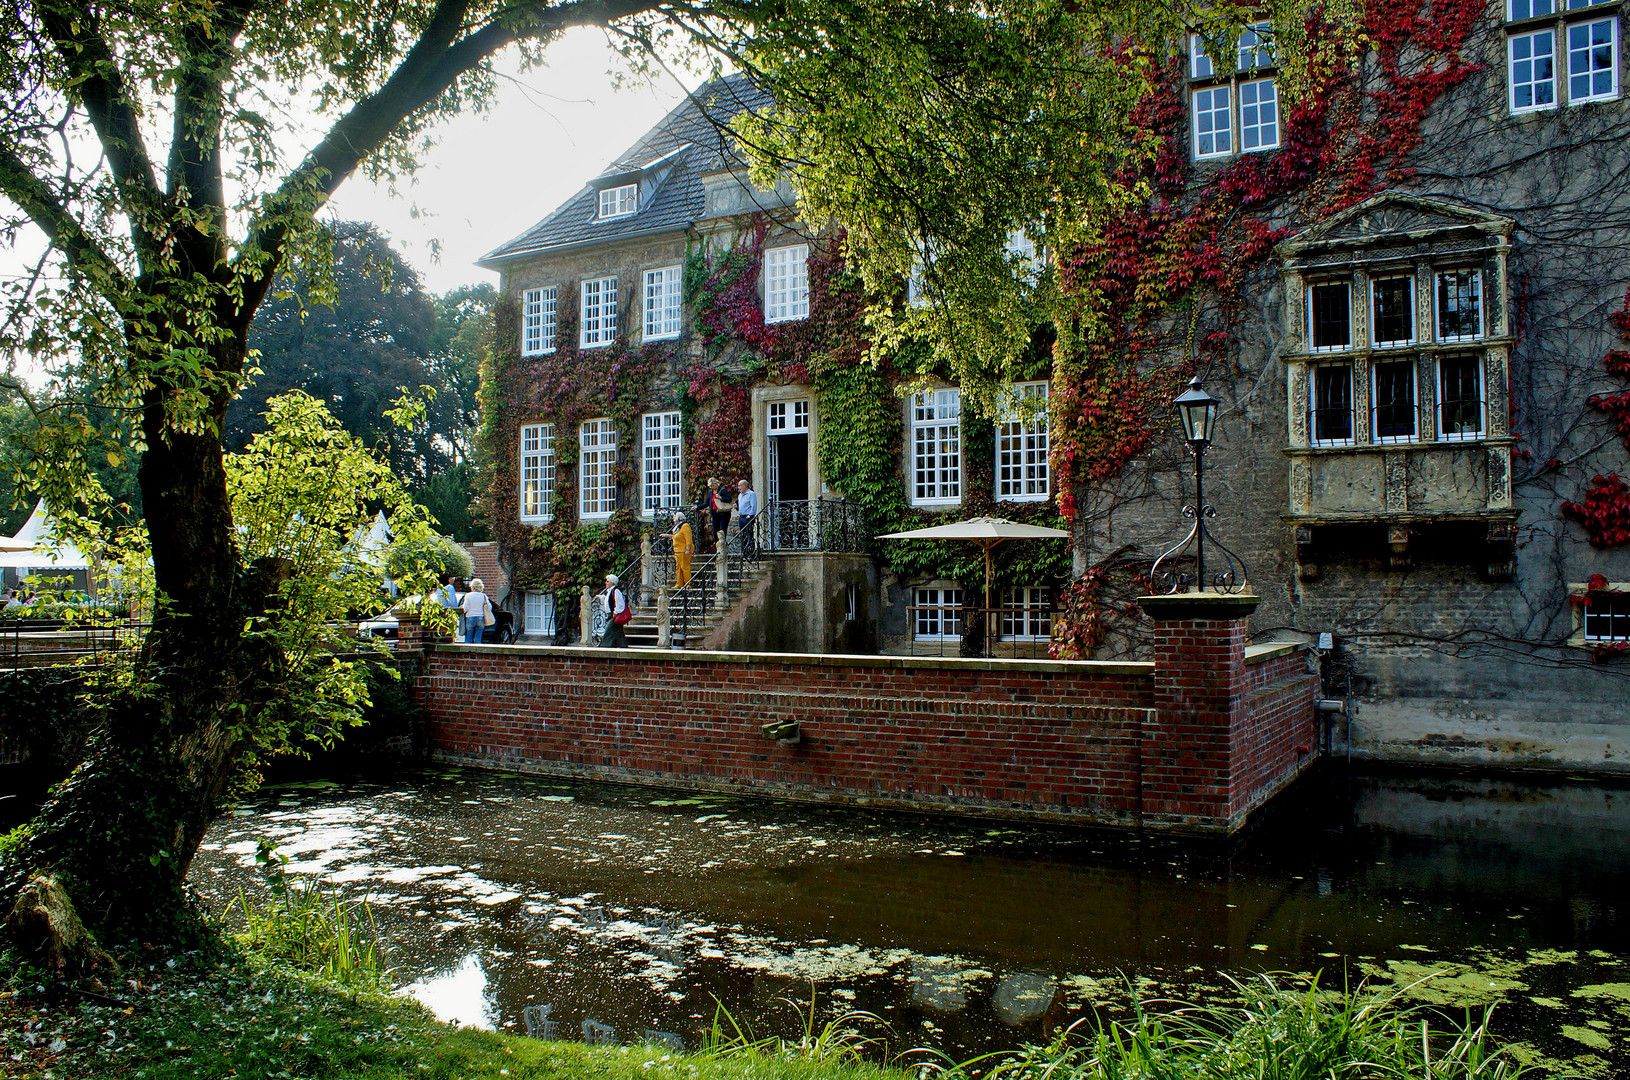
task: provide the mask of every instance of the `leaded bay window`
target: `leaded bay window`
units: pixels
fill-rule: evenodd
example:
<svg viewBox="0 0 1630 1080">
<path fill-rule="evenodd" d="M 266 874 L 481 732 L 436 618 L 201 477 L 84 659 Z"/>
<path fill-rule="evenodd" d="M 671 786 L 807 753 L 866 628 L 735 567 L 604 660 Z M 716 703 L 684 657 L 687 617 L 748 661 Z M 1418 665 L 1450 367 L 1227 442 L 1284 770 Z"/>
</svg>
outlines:
<svg viewBox="0 0 1630 1080">
<path fill-rule="evenodd" d="M 960 390 L 946 389 L 914 395 L 912 400 L 911 487 L 913 505 L 948 505 L 960 503 L 961 497 Z"/>
<path fill-rule="evenodd" d="M 1447 342 L 1470 341 L 1482 337 L 1483 331 L 1480 272 L 1474 269 L 1452 270 L 1436 273 L 1437 340 Z"/>
<path fill-rule="evenodd" d="M 996 498 L 1008 501 L 1044 501 L 1049 494 L 1048 452 L 1049 442 L 1047 407 L 1049 384 L 1045 382 L 1014 384 L 1012 403 L 997 428 Z"/>
<path fill-rule="evenodd" d="M 554 352 L 555 344 L 558 287 L 524 289 L 522 301 L 522 356 L 541 355 Z"/>
<path fill-rule="evenodd" d="M 1001 594 L 1000 637 L 1002 641 L 1044 641 L 1050 639 L 1052 624 L 1051 591 L 1044 587 L 1012 587 L 1003 589 Z"/>
<path fill-rule="evenodd" d="M 960 589 L 919 588 L 915 590 L 915 603 L 912 608 L 913 636 L 915 640 L 960 640 L 963 626 L 962 593 Z"/>
<path fill-rule="evenodd" d="M 520 482 L 519 504 L 521 520 L 531 523 L 547 523 L 553 519 L 552 503 L 555 477 L 554 454 L 554 424 L 532 424 L 521 426 L 518 471 Z"/>
<path fill-rule="evenodd" d="M 1378 348 L 1389 348 L 1413 344 L 1415 340 L 1414 323 L 1415 309 L 1414 279 L 1410 276 L 1371 278 L 1373 309 L 1371 329 L 1371 344 Z"/>
<path fill-rule="evenodd" d="M 1620 94 L 1619 16 L 1615 10 L 1603 15 L 1600 10 L 1613 5 L 1572 0 L 1563 7 L 1554 0 L 1507 0 L 1506 56 L 1509 111 L 1520 114 L 1619 98 Z"/>
<path fill-rule="evenodd" d="M 771 323 L 803 319 L 809 315 L 809 294 L 808 271 L 809 246 L 805 244 L 767 249 L 764 254 L 765 304 L 765 321 Z"/>
<path fill-rule="evenodd" d="M 1483 377 L 1483 361 L 1479 355 L 1440 357 L 1438 361 L 1438 438 L 1448 441 L 1482 438 L 1485 425 L 1482 385 Z"/>
<path fill-rule="evenodd" d="M 681 267 L 673 266 L 645 272 L 644 278 L 644 341 L 678 338 L 681 331 Z"/>
<path fill-rule="evenodd" d="M 1411 565 L 1411 535 L 1451 522 L 1483 525 L 1487 576 L 1502 581 L 1512 574 L 1517 515 L 1512 496 L 1508 373 L 1512 343 L 1506 278 L 1514 222 L 1473 208 L 1441 200 L 1392 193 L 1380 195 L 1333 215 L 1281 244 L 1287 299 L 1284 324 L 1287 412 L 1287 521 L 1294 525 L 1300 581 L 1317 581 L 1323 557 L 1350 558 L 1356 542 L 1375 542 L 1394 569 Z M 1480 550 L 1457 541 L 1454 550 L 1476 557 Z"/>
<path fill-rule="evenodd" d="M 1372 433 L 1377 443 L 1393 443 L 1414 441 L 1418 435 L 1416 395 L 1416 361 L 1412 358 L 1401 360 L 1378 361 L 1372 364 Z"/>
<path fill-rule="evenodd" d="M 681 508 L 683 495 L 683 477 L 681 465 L 681 414 L 676 411 L 644 414 L 642 447 L 643 463 L 643 485 L 642 508 L 646 515 L 661 509 Z"/>
<path fill-rule="evenodd" d="M 579 516 L 581 520 L 607 519 L 616 508 L 617 489 L 615 471 L 617 455 L 617 435 L 612 421 L 606 417 L 587 421 L 581 425 L 579 445 Z"/>
<path fill-rule="evenodd" d="M 1322 446 L 1350 445 L 1354 438 L 1353 364 L 1348 363 L 1335 364 L 1320 364 L 1312 369 L 1311 424 L 1313 444 Z"/>
<path fill-rule="evenodd" d="M 1313 352 L 1341 351 L 1350 348 L 1352 343 L 1351 324 L 1351 283 L 1346 281 L 1314 283 L 1308 287 L 1308 309 L 1309 317 L 1308 338 Z"/>
<path fill-rule="evenodd" d="M 581 287 L 581 346 L 587 348 L 608 345 L 614 341 L 616 334 L 618 280 L 616 276 L 582 281 Z"/>
</svg>

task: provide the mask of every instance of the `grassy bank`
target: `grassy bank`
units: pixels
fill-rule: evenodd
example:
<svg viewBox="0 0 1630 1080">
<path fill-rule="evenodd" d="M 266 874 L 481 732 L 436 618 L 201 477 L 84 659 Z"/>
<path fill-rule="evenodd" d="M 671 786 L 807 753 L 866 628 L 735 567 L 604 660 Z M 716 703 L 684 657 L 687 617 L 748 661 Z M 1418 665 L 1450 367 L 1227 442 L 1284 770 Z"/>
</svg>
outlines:
<svg viewBox="0 0 1630 1080">
<path fill-rule="evenodd" d="M 239 957 L 208 959 L 194 954 L 176 963 L 126 964 L 122 980 L 107 988 L 120 1004 L 72 993 L 51 994 L 33 972 L 6 961 L 0 974 L 0 1075 L 60 1080 L 380 1080 L 633 1080 L 639 1078 L 686 1080 L 901 1080 L 908 1074 L 872 1065 L 757 1052 L 678 1055 L 658 1046 L 594 1047 L 568 1042 L 549 1042 L 440 1024 L 416 1003 L 375 993 L 355 993 L 281 967 Z"/>
<path fill-rule="evenodd" d="M 0 1075 L 68 1080 L 411 1080 L 633 1080 L 638 1077 L 696 1080 L 900 1080 L 923 1075 L 921 1066 L 908 1071 L 855 1060 L 854 1046 L 841 1039 L 827 1045 L 745 1044 L 727 1039 L 711 1050 L 681 1055 L 656 1046 L 592 1047 L 446 1026 L 411 1001 L 369 991 L 356 991 L 261 960 L 224 952 L 213 959 L 197 954 L 170 961 L 129 962 L 104 997 L 48 989 L 33 969 L 0 959 Z M 1259 982 L 1243 988 L 1240 1004 L 1223 1009 L 1151 1011 L 1095 1035 L 940 1069 L 944 1080 L 1502 1080 L 1522 1075 L 1476 1028 L 1457 1031 L 1437 1013 L 1399 1011 L 1377 997 L 1284 991 Z"/>
</svg>

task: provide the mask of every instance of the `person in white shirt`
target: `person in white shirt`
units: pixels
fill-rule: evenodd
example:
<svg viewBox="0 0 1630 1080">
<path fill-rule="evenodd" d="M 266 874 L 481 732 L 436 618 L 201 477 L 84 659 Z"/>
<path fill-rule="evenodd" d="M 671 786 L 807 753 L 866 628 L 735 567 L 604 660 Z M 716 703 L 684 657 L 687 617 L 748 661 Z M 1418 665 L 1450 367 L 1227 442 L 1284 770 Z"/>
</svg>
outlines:
<svg viewBox="0 0 1630 1080">
<path fill-rule="evenodd" d="M 478 577 L 470 581 L 471 591 L 465 594 L 460 606 L 463 613 L 464 629 L 464 639 L 466 643 L 480 643 L 489 617 L 493 615 L 491 601 L 484 593 L 484 581 Z"/>
<path fill-rule="evenodd" d="M 756 551 L 752 542 L 753 528 L 753 520 L 759 511 L 757 497 L 747 479 L 740 479 L 737 483 L 738 494 L 736 499 L 737 519 L 737 529 L 742 553 L 746 558 L 756 558 Z"/>
<path fill-rule="evenodd" d="M 617 622 L 617 615 L 628 610 L 627 596 L 618 588 L 619 578 L 614 574 L 607 574 L 604 579 L 606 590 L 595 599 L 605 616 L 603 629 L 598 644 L 602 648 L 627 648 L 627 641 L 623 625 Z"/>
</svg>

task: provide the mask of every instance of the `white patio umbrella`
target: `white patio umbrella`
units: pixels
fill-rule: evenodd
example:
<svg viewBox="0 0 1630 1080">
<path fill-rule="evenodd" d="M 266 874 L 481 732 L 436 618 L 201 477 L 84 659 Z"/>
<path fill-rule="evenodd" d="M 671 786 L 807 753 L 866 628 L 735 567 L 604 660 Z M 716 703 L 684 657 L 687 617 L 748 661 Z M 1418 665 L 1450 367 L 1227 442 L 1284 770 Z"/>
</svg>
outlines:
<svg viewBox="0 0 1630 1080">
<path fill-rule="evenodd" d="M 979 517 L 950 524 L 883 535 L 877 539 L 916 540 L 970 540 L 978 543 L 984 548 L 985 566 L 985 611 L 990 611 L 990 593 L 992 570 L 991 549 L 1004 540 L 1020 539 L 1069 538 L 1070 534 L 1064 530 L 1023 524 L 992 517 Z"/>
</svg>

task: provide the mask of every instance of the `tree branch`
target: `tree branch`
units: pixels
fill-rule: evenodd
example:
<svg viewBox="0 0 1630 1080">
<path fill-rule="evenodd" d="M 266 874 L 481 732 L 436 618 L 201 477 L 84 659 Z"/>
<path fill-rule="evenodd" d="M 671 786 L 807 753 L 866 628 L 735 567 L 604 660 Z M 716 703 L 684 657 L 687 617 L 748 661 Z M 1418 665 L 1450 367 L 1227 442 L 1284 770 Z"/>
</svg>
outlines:
<svg viewBox="0 0 1630 1080">
<path fill-rule="evenodd" d="M 0 191 L 17 204 L 67 258 L 70 266 L 81 271 L 100 293 L 120 310 L 127 309 L 127 295 L 131 283 L 119 266 L 81 226 L 44 182 L 34 174 L 9 145 L 0 143 Z"/>
</svg>

